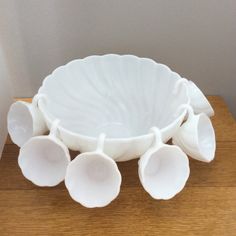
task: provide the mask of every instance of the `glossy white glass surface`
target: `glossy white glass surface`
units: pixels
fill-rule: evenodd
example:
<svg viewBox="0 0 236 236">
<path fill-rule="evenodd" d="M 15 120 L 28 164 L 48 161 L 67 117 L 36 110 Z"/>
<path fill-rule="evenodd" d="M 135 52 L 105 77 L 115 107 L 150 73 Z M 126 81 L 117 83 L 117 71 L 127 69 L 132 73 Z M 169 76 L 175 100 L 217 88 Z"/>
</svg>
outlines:
<svg viewBox="0 0 236 236">
<path fill-rule="evenodd" d="M 96 140 L 100 133 L 106 133 L 107 137 L 104 148 L 105 153 L 118 161 L 123 161 L 137 157 L 144 153 L 152 143 L 153 135 L 148 133 L 149 128 L 155 126 L 161 130 L 164 142 L 170 139 L 174 133 L 180 126 L 184 117 L 184 113 L 176 116 L 177 109 L 180 105 L 189 103 L 186 88 L 181 88 L 177 97 L 172 93 L 175 83 L 181 77 L 176 73 L 171 71 L 167 66 L 157 63 L 150 59 L 127 55 L 122 56 L 110 54 L 102 56 L 91 56 L 84 59 L 72 61 L 66 65 L 58 68 L 44 80 L 42 87 L 39 89 L 39 93 L 47 95 L 47 101 L 39 101 L 39 107 L 49 127 L 55 118 L 60 119 L 61 122 L 59 127 L 61 138 L 68 147 L 73 150 L 79 150 L 82 152 L 95 150 Z"/>
</svg>

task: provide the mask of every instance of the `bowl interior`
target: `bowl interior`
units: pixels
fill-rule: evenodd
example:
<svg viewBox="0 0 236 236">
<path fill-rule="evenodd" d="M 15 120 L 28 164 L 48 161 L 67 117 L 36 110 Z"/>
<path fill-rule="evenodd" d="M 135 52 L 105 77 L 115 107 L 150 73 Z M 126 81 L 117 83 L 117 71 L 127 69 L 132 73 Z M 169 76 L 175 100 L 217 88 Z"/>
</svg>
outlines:
<svg viewBox="0 0 236 236">
<path fill-rule="evenodd" d="M 83 135 L 94 137 L 98 137 L 100 133 L 105 132 L 108 138 L 124 138 L 137 136 L 147 134 L 150 128 L 155 126 L 161 129 L 165 128 L 177 119 L 176 113 L 179 106 L 188 102 L 187 94 L 184 87 L 180 89 L 178 96 L 174 95 L 173 91 L 176 80 L 180 78 L 178 74 L 170 70 L 167 66 L 154 62 L 153 60 L 129 55 L 122 56 L 116 55 L 107 55 L 103 56 L 91 56 L 81 60 L 75 60 L 64 66 L 58 68 L 50 75 L 45 80 L 39 92 L 47 95 L 48 99 L 46 103 L 42 105 L 42 110 L 52 120 L 56 118 L 60 119 L 60 125 L 69 131 Z"/>
</svg>

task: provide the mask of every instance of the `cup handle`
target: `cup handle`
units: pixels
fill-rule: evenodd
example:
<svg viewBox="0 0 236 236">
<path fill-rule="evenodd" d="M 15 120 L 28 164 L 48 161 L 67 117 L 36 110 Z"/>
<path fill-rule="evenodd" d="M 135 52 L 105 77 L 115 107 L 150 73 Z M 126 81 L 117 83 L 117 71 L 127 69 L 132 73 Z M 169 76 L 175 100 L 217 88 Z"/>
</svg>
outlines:
<svg viewBox="0 0 236 236">
<path fill-rule="evenodd" d="M 180 78 L 182 79 L 178 79 L 175 84 L 174 87 L 173 94 L 176 95 L 178 93 L 181 86 L 182 85 L 186 87 L 186 91 L 188 91 L 188 80 L 185 78 Z"/>
<path fill-rule="evenodd" d="M 47 96 L 44 94 L 37 94 L 33 97 L 32 104 L 33 106 L 37 108 L 38 108 L 38 103 L 40 99 L 44 99 L 47 100 Z"/>
<path fill-rule="evenodd" d="M 162 139 L 162 135 L 160 129 L 156 127 L 152 127 L 150 130 L 150 133 L 151 131 L 154 135 L 154 140 L 152 146 L 152 147 L 156 147 L 160 146 L 163 142 Z"/>
<path fill-rule="evenodd" d="M 101 153 L 105 152 L 103 151 L 104 149 L 104 145 L 106 134 L 105 133 L 101 133 L 98 138 L 97 142 L 97 146 L 95 152 Z"/>
<path fill-rule="evenodd" d="M 58 131 L 58 128 L 60 121 L 59 119 L 55 119 L 52 123 L 50 130 L 49 136 L 57 137 L 58 136 L 58 132 L 57 134 Z"/>
<path fill-rule="evenodd" d="M 180 113 L 182 109 L 185 109 L 186 113 L 188 116 L 187 120 L 188 119 L 192 117 L 195 116 L 193 108 L 192 109 L 191 105 L 187 104 L 183 104 L 178 108 L 177 113 Z"/>
</svg>

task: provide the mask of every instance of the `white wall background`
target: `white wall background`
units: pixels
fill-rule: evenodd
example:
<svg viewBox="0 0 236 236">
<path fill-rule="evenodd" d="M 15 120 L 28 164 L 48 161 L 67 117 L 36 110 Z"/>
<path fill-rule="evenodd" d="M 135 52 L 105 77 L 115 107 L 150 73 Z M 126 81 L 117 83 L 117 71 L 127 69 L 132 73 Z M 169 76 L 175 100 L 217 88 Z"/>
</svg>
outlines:
<svg viewBox="0 0 236 236">
<path fill-rule="evenodd" d="M 149 57 L 170 66 L 174 70 L 183 76 L 196 82 L 206 94 L 222 95 L 227 102 L 236 117 L 236 7 L 236 0 L 230 0 L 117 0 L 49 0 L 45 1 L 39 0 L 0 0 L 0 35 L 14 88 L 14 95 L 26 97 L 35 94 L 45 76 L 58 66 L 76 58 L 81 58 L 93 54 L 117 53 L 122 54 L 133 54 L 144 57 Z"/>
<path fill-rule="evenodd" d="M 1 160 L 1 156 L 5 142 L 7 135 L 7 119 L 6 119 L 10 104 L 11 104 L 13 99 L 12 98 L 11 87 L 9 82 L 10 82 L 8 75 L 8 70 L 4 57 L 1 46 L 1 41 L 0 43 L 0 158 Z"/>
</svg>

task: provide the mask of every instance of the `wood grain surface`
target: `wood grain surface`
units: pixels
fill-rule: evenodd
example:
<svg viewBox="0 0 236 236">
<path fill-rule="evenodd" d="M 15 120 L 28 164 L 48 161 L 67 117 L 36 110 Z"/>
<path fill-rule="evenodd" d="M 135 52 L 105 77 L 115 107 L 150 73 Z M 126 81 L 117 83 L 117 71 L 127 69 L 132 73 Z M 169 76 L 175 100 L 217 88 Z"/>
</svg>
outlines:
<svg viewBox="0 0 236 236">
<path fill-rule="evenodd" d="M 23 177 L 17 164 L 17 158 L 19 149 L 8 137 L 0 163 L 0 236 L 9 235 L 131 235 L 219 235 L 227 236 L 236 235 L 236 123 L 221 97 L 209 96 L 209 99 L 215 110 L 215 115 L 212 119 L 216 134 L 217 143 L 216 158 L 211 164 L 203 163 L 190 159 L 191 175 L 184 190 L 173 199 L 166 201 L 157 201 L 152 199 L 143 189 L 139 182 L 137 170 L 137 160 L 130 161 L 118 164 L 123 180 L 120 194 L 117 199 L 105 208 L 87 209 L 74 202 L 69 196 L 63 183 L 56 187 L 50 188 L 40 188 L 32 184 Z M 78 154 L 73 151 L 72 156 Z"/>
</svg>

